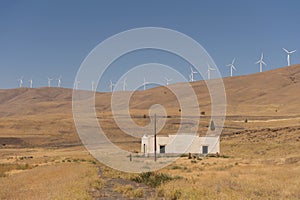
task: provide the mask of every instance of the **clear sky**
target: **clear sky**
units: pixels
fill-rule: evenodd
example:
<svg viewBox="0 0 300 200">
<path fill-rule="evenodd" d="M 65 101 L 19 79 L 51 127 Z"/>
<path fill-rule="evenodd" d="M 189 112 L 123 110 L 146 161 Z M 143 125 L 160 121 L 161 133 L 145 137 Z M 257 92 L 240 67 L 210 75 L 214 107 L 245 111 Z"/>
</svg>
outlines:
<svg viewBox="0 0 300 200">
<path fill-rule="evenodd" d="M 40 0 L 28 0 L 24 1 L 6 0 L 0 0 L 0 88 L 16 88 L 18 84 L 17 79 L 23 76 L 25 86 L 29 86 L 28 79 L 33 78 L 35 87 L 47 86 L 47 77 L 57 78 L 62 74 L 64 87 L 72 87 L 75 75 L 80 65 L 89 52 L 100 42 L 113 35 L 129 29 L 149 26 L 170 28 L 186 34 L 200 43 L 208 52 L 212 56 L 223 76 L 229 76 L 229 70 L 227 66 L 235 56 L 236 60 L 235 66 L 238 70 L 234 75 L 244 75 L 258 72 L 259 66 L 254 64 L 259 58 L 262 51 L 265 56 L 266 70 L 287 66 L 286 55 L 281 48 L 291 50 L 298 49 L 291 57 L 292 64 L 300 63 L 300 28 L 299 24 L 300 14 L 300 0 L 280 1 L 267 0 L 247 1 L 234 0 L 218 1 L 214 0 L 208 1 L 160 1 L 122 0 L 118 1 L 112 0 L 103 1 L 55 0 L 48 1 Z M 106 85 L 104 90 L 110 89 Z M 186 67 L 187 72 L 190 67 Z"/>
</svg>

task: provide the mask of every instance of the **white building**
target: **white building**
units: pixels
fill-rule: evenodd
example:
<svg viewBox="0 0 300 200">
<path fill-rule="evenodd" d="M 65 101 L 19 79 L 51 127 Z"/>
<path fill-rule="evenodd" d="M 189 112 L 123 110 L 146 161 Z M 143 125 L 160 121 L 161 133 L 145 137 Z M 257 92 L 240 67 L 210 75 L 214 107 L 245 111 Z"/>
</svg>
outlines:
<svg viewBox="0 0 300 200">
<path fill-rule="evenodd" d="M 220 153 L 220 142 L 219 137 L 213 136 L 201 137 L 189 134 L 177 134 L 179 135 L 157 136 L 156 139 L 156 153 L 161 154 L 181 154 L 185 153 L 202 154 L 211 154 Z M 154 135 L 144 136 L 143 135 L 141 145 L 141 152 L 145 155 L 154 154 Z"/>
</svg>

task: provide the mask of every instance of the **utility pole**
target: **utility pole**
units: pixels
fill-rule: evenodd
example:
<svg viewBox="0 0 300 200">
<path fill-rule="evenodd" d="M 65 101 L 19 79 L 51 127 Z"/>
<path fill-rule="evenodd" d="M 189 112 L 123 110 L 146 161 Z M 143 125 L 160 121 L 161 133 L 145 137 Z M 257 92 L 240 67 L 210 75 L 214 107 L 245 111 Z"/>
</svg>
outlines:
<svg viewBox="0 0 300 200">
<path fill-rule="evenodd" d="M 156 155 L 157 147 L 157 146 L 156 142 L 157 144 L 156 139 L 156 113 L 154 116 L 154 160 L 156 163 L 157 158 Z"/>
</svg>

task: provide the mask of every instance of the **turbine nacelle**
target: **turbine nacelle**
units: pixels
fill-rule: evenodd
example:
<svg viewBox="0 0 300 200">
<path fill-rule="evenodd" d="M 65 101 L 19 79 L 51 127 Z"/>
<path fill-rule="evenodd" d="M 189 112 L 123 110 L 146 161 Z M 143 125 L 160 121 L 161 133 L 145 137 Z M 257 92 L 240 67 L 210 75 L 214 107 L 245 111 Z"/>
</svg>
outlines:
<svg viewBox="0 0 300 200">
<path fill-rule="evenodd" d="M 287 62 L 289 67 L 290 65 L 290 55 L 295 52 L 296 52 L 296 50 L 288 51 L 287 49 L 283 48 L 282 48 L 287 54 Z"/>
<path fill-rule="evenodd" d="M 231 63 L 232 64 L 225 65 L 229 67 L 230 67 L 230 72 L 231 78 L 233 75 L 233 70 L 237 71 L 236 70 L 236 69 L 234 65 L 235 59 L 236 58 L 234 58 Z"/>
<path fill-rule="evenodd" d="M 263 60 L 263 54 L 262 52 L 260 60 L 259 60 L 254 64 L 260 64 L 260 72 L 262 72 L 262 68 L 263 66 L 261 65 L 266 65 L 266 64 Z"/>
</svg>

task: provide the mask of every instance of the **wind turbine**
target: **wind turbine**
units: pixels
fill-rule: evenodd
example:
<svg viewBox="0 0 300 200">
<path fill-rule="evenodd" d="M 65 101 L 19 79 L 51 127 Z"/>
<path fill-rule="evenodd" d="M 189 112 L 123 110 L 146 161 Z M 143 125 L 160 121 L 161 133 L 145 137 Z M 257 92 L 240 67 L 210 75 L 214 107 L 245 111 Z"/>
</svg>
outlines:
<svg viewBox="0 0 300 200">
<path fill-rule="evenodd" d="M 59 89 L 61 86 L 61 82 L 62 76 L 60 76 L 57 80 L 58 82 L 57 85 Z"/>
<path fill-rule="evenodd" d="M 123 81 L 123 91 L 126 91 L 126 87 L 127 85 L 126 80 L 127 82 L 127 77 L 125 77 Z"/>
<path fill-rule="evenodd" d="M 53 79 L 48 77 L 48 87 L 51 87 L 51 82 Z"/>
<path fill-rule="evenodd" d="M 287 54 L 287 58 L 288 66 L 290 66 L 290 55 L 295 52 L 296 52 L 296 50 L 290 51 L 286 50 L 288 49 L 282 48 Z"/>
<path fill-rule="evenodd" d="M 165 77 L 166 83 L 166 85 L 169 85 L 169 82 L 173 80 L 171 79 L 169 79 Z"/>
<path fill-rule="evenodd" d="M 208 81 L 211 77 L 210 76 L 211 74 L 209 73 L 213 70 L 215 70 L 213 67 L 212 69 L 208 63 L 207 64 L 208 68 L 207 71 Z"/>
<path fill-rule="evenodd" d="M 234 65 L 235 59 L 236 58 L 234 58 L 231 64 L 225 65 L 229 67 L 230 67 L 230 72 L 231 78 L 233 75 L 233 70 L 237 71 L 236 70 L 236 69 Z"/>
<path fill-rule="evenodd" d="M 78 90 L 78 86 L 80 82 L 81 81 L 75 80 L 74 85 L 74 89 L 77 90 Z"/>
<path fill-rule="evenodd" d="M 21 79 L 17 79 L 19 82 L 19 88 L 22 88 L 23 84 L 23 77 L 19 78 Z"/>
<path fill-rule="evenodd" d="M 263 54 L 262 52 L 260 60 L 259 60 L 254 64 L 260 64 L 260 72 L 264 71 L 263 70 L 262 68 L 264 67 L 262 66 L 267 64 L 263 61 Z"/>
<path fill-rule="evenodd" d="M 146 89 L 146 85 L 149 83 L 147 82 L 146 81 L 145 76 L 144 78 L 143 87 L 145 91 Z"/>
<path fill-rule="evenodd" d="M 32 77 L 29 81 L 30 87 L 31 89 L 33 86 L 33 82 Z"/>
<path fill-rule="evenodd" d="M 194 74 L 198 74 L 197 73 L 195 70 L 194 72 L 192 67 L 191 69 L 191 73 L 189 77 L 190 77 L 190 81 L 193 82 L 194 80 Z"/>
<path fill-rule="evenodd" d="M 113 83 L 110 79 L 110 85 L 109 85 L 111 93 L 112 91 L 113 93 L 113 91 L 115 84 L 113 84 Z"/>
<path fill-rule="evenodd" d="M 92 91 L 96 90 L 95 89 L 94 81 L 92 81 L 91 88 Z"/>
</svg>

